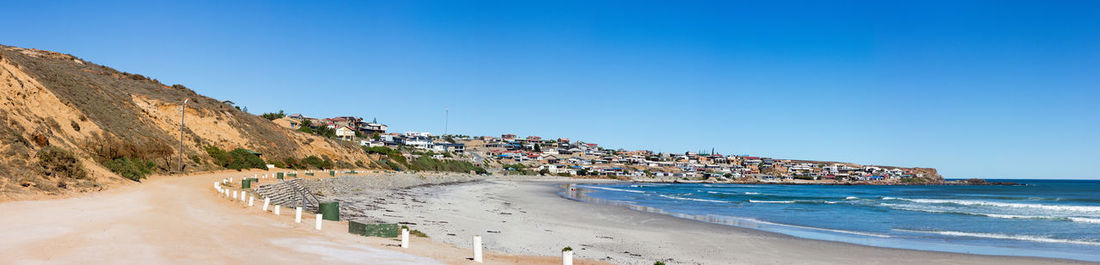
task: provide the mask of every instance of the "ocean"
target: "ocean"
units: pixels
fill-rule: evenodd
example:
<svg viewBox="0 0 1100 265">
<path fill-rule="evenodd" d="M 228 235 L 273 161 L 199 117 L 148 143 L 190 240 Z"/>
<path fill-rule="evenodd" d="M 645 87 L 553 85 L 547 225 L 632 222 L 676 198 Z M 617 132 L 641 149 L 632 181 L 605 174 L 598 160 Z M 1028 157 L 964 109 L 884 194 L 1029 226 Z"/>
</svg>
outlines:
<svg viewBox="0 0 1100 265">
<path fill-rule="evenodd" d="M 691 184 L 577 184 L 575 192 L 563 191 L 564 196 L 583 201 L 625 206 L 637 210 L 670 215 L 682 218 L 780 233 L 798 237 L 883 247 L 991 255 L 1028 256 L 1100 261 L 1100 180 L 992 180 L 1026 184 L 1018 186 L 871 186 L 793 185 Z"/>
</svg>

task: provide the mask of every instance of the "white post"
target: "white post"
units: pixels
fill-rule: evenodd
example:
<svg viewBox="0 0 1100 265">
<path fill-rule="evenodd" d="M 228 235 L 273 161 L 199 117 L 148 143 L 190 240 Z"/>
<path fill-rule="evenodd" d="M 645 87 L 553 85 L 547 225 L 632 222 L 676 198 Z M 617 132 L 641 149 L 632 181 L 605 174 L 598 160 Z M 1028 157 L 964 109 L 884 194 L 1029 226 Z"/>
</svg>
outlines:
<svg viewBox="0 0 1100 265">
<path fill-rule="evenodd" d="M 270 198 L 264 198 L 263 211 L 268 211 L 269 206 L 270 202 Z"/>
<path fill-rule="evenodd" d="M 409 248 L 409 230 L 406 228 L 402 228 L 401 233 L 401 247 L 404 248 Z"/>
<path fill-rule="evenodd" d="M 315 219 L 315 229 L 317 230 L 321 230 L 322 228 L 322 215 L 321 213 L 317 213 Z"/>
<path fill-rule="evenodd" d="M 232 199 L 235 200 L 237 199 L 237 191 L 234 190 L 232 193 Z"/>
<path fill-rule="evenodd" d="M 562 265 L 573 265 L 573 251 L 571 250 L 563 250 L 562 255 Z"/>
<path fill-rule="evenodd" d="M 480 235 L 476 235 L 473 239 L 473 247 L 474 257 L 473 257 L 475 262 L 481 263 L 483 262 L 482 253 L 482 240 Z"/>
<path fill-rule="evenodd" d="M 295 223 L 301 223 L 302 212 L 302 208 L 300 207 L 296 207 L 296 210 Z"/>
<path fill-rule="evenodd" d="M 228 198 L 230 195 L 229 191 L 228 189 L 224 189 L 224 196 Z"/>
<path fill-rule="evenodd" d="M 231 176 L 229 179 L 229 182 L 233 182 L 233 178 Z"/>
<path fill-rule="evenodd" d="M 276 215 L 280 215 L 280 205 L 275 205 L 274 212 Z"/>
<path fill-rule="evenodd" d="M 248 205 L 249 207 L 253 207 L 254 205 L 254 197 L 255 196 L 251 195 L 249 197 Z"/>
</svg>

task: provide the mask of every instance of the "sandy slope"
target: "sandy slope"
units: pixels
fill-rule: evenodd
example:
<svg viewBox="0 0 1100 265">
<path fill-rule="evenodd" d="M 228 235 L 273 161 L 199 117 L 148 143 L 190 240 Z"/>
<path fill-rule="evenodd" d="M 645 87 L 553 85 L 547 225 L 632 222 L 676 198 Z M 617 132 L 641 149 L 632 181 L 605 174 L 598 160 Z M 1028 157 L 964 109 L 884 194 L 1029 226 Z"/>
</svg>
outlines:
<svg viewBox="0 0 1100 265">
<path fill-rule="evenodd" d="M 346 223 L 325 221 L 323 232 L 314 230 L 311 222 L 293 223 L 293 210 L 286 210 L 278 217 L 259 209 L 220 198 L 212 189 L 212 182 L 228 176 L 239 177 L 253 173 L 230 172 L 181 177 L 155 177 L 144 183 L 68 199 L 0 203 L 0 226 L 5 229 L 0 235 L 0 263 L 10 264 L 309 264 L 471 264 L 469 251 L 415 237 L 409 250 L 394 247 L 394 239 L 368 238 L 348 234 Z M 559 259 L 552 257 L 523 257 L 487 254 L 485 264 L 556 264 Z"/>
</svg>

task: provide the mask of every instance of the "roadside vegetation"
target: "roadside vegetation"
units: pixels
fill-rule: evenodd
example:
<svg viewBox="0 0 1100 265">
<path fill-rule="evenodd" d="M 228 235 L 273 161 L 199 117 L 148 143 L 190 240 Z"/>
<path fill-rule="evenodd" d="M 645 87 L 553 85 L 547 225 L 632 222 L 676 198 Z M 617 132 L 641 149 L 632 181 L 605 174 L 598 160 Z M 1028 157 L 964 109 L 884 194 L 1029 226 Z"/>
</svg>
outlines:
<svg viewBox="0 0 1100 265">
<path fill-rule="evenodd" d="M 259 156 L 256 152 L 242 148 L 238 148 L 231 151 L 227 152 L 215 146 L 207 146 L 205 149 L 216 165 L 230 169 L 240 170 L 252 168 L 261 169 L 267 169 L 266 164 Z"/>
<path fill-rule="evenodd" d="M 113 172 L 133 181 L 140 181 L 156 171 L 167 171 L 171 157 L 174 152 L 172 148 L 160 142 L 150 139 L 139 138 L 133 142 L 122 139 L 111 134 L 95 134 L 87 144 L 96 161 Z M 158 163 L 157 161 L 163 162 L 163 164 Z"/>
</svg>

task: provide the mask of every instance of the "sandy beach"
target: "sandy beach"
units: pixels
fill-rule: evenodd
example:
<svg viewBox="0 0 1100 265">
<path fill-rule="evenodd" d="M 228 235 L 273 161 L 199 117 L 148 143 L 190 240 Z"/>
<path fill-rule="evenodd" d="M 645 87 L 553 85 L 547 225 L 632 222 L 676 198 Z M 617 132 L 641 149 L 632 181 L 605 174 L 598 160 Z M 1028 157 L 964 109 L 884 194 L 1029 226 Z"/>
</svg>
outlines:
<svg viewBox="0 0 1100 265">
<path fill-rule="evenodd" d="M 560 264 L 560 250 L 568 245 L 576 251 L 576 264 L 652 264 L 659 259 L 669 264 L 1088 264 L 1076 261 L 1019 257 L 985 256 L 882 248 L 795 238 L 778 234 L 693 221 L 619 207 L 567 200 L 555 194 L 565 183 L 593 181 L 571 179 L 516 176 L 490 177 L 455 174 L 403 174 L 391 173 L 331 178 L 322 176 L 310 181 L 318 193 L 340 201 L 343 219 L 402 222 L 430 237 L 412 237 L 410 249 L 399 248 L 397 239 L 365 237 L 347 234 L 347 222 L 325 221 L 323 231 L 314 230 L 311 222 L 294 223 L 292 211 L 287 210 L 281 216 L 220 197 L 210 185 L 223 178 L 268 173 L 258 172 L 219 172 L 188 176 L 156 176 L 143 183 L 70 198 L 0 203 L 0 225 L 8 228 L 0 239 L 0 252 L 6 264 L 358 264 L 471 264 L 470 237 L 480 235 L 484 238 L 485 264 Z M 274 183 L 274 179 L 264 179 L 259 185 Z"/>
<path fill-rule="evenodd" d="M 323 230 L 315 230 L 311 221 L 295 224 L 293 210 L 284 207 L 281 217 L 261 210 L 258 204 L 252 207 L 239 201 L 226 199 L 213 190 L 212 183 L 231 176 L 237 179 L 255 174 L 268 174 L 272 172 L 254 170 L 242 172 L 226 171 L 185 176 L 154 176 L 146 181 L 109 190 L 64 198 L 0 203 L 0 225 L 6 229 L 0 235 L 0 264 L 476 264 L 469 260 L 471 251 L 467 244 L 454 245 L 413 237 L 409 249 L 398 248 L 399 239 L 365 237 L 347 233 L 347 222 L 324 221 Z M 547 255 L 525 256 L 486 251 L 484 264 L 560 264 L 560 257 Z M 577 264 L 608 264 L 589 260 L 577 260 Z M 275 183 L 275 179 L 264 179 L 259 184 Z"/>
<path fill-rule="evenodd" d="M 340 198 L 342 205 L 362 210 L 356 213 L 345 212 L 345 216 L 354 215 L 358 218 L 407 223 L 413 228 L 424 232 L 434 241 L 460 246 L 468 244 L 462 235 L 481 234 L 485 239 L 485 247 L 493 251 L 521 255 L 552 255 L 567 245 L 577 250 L 577 256 L 617 264 L 652 264 L 658 260 L 671 264 L 1093 264 L 1079 261 L 1023 257 L 989 256 L 871 247 L 852 244 L 795 238 L 780 234 L 682 219 L 664 215 L 635 211 L 623 207 L 579 202 L 561 198 L 557 193 L 565 183 L 584 180 L 517 178 L 508 179 L 493 179 L 445 185 L 414 186 L 378 193 L 351 195 Z"/>
</svg>

